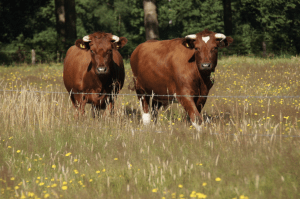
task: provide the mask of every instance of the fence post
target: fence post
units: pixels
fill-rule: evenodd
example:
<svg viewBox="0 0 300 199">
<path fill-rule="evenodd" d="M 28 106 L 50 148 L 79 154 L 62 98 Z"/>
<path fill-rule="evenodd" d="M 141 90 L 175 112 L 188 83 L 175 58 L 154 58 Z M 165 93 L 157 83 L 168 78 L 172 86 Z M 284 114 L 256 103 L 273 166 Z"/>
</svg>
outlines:
<svg viewBox="0 0 300 199">
<path fill-rule="evenodd" d="M 61 61 L 63 64 L 64 60 L 63 55 L 64 54 L 62 50 L 61 53 L 62 54 L 61 57 Z"/>
<path fill-rule="evenodd" d="M 266 45 L 265 41 L 262 42 L 263 55 L 264 59 L 266 56 Z"/>
<path fill-rule="evenodd" d="M 36 54 L 34 49 L 32 49 L 31 52 L 32 65 L 35 65 L 36 59 Z"/>
<path fill-rule="evenodd" d="M 60 59 L 60 55 L 58 50 L 57 53 L 57 61 L 56 59 L 57 63 L 59 63 Z"/>
</svg>

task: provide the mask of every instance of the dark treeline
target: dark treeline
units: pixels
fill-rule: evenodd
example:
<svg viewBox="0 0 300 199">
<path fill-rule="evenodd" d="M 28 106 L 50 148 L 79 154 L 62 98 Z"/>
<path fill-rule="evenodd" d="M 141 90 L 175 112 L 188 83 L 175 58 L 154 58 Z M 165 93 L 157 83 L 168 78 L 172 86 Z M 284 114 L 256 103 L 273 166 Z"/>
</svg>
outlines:
<svg viewBox="0 0 300 199">
<path fill-rule="evenodd" d="M 75 40 L 96 31 L 104 31 L 128 38 L 128 43 L 121 51 L 124 57 L 128 57 L 137 45 L 149 38 L 170 39 L 196 33 L 206 29 L 227 34 L 234 38 L 234 43 L 230 48 L 222 50 L 222 54 L 252 55 L 261 56 L 295 55 L 300 53 L 300 2 L 296 0 L 176 0 L 84 0 L 28 0 L 24 1 L 16 0 L 1 0 L 0 5 L 0 63 L 15 60 L 30 62 L 31 49 L 35 49 L 39 61 L 52 61 L 61 60 L 69 46 L 74 44 Z"/>
</svg>

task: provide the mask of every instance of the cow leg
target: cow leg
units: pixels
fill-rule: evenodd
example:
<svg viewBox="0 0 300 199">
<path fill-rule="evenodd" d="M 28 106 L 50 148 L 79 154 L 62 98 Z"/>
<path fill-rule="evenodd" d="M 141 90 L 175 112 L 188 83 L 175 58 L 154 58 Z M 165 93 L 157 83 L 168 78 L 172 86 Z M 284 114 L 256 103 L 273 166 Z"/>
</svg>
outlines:
<svg viewBox="0 0 300 199">
<path fill-rule="evenodd" d="M 113 114 L 114 106 L 114 99 L 110 98 L 109 97 L 109 101 L 105 111 L 104 115 L 106 115 L 106 111 L 107 111 L 111 114 Z"/>
<path fill-rule="evenodd" d="M 196 128 L 197 131 L 199 131 L 201 130 L 201 126 L 200 126 L 202 122 L 201 116 L 196 106 L 194 99 L 190 97 L 178 97 L 178 100 L 184 108 L 185 110 L 188 114 L 191 120 L 192 125 Z"/>
<path fill-rule="evenodd" d="M 93 104 L 92 105 L 91 109 L 92 113 L 92 117 L 95 118 L 97 113 L 97 115 L 98 115 L 100 108 Z"/>
<path fill-rule="evenodd" d="M 158 111 L 162 105 L 162 103 L 160 102 L 152 101 L 152 116 L 155 124 L 157 121 L 157 119 Z"/>
<path fill-rule="evenodd" d="M 78 103 L 75 99 L 74 94 L 71 94 L 70 98 L 71 98 L 72 103 L 75 109 L 77 110 L 75 114 L 74 115 L 74 116 L 77 120 L 78 116 Z"/>
<path fill-rule="evenodd" d="M 196 102 L 197 106 L 196 104 L 198 112 L 201 114 L 201 112 L 206 102 L 207 98 L 201 97 L 197 99 L 197 104 Z"/>
<path fill-rule="evenodd" d="M 71 96 L 71 99 L 74 107 L 83 115 L 84 115 L 85 111 L 85 106 L 87 102 L 87 101 L 86 97 L 82 94 L 75 94 Z"/>
<path fill-rule="evenodd" d="M 133 78 L 134 86 L 135 89 L 138 96 L 138 98 L 140 102 L 140 107 L 142 114 L 142 116 L 143 124 L 146 125 L 150 124 L 151 118 L 151 116 L 149 112 L 149 107 L 150 97 L 148 96 L 143 96 L 141 95 L 146 94 L 144 90 L 141 88 L 136 79 L 137 78 Z"/>
<path fill-rule="evenodd" d="M 150 124 L 151 118 L 151 116 L 149 112 L 149 105 L 150 97 L 148 96 L 139 96 L 140 106 L 142 114 L 142 116 L 143 124 L 146 125 Z"/>
</svg>

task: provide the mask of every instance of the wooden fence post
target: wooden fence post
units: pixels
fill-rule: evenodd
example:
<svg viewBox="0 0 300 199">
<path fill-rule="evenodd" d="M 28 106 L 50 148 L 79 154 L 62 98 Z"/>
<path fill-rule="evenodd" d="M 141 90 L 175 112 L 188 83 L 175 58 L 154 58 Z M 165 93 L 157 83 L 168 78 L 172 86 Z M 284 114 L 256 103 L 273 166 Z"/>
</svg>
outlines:
<svg viewBox="0 0 300 199">
<path fill-rule="evenodd" d="M 266 56 L 266 45 L 265 41 L 262 42 L 263 55 L 264 59 Z"/>
<path fill-rule="evenodd" d="M 57 53 L 57 61 L 56 59 L 57 63 L 59 63 L 60 59 L 60 54 L 58 50 Z"/>
<path fill-rule="evenodd" d="M 35 65 L 36 61 L 36 54 L 34 49 L 32 49 L 31 54 L 32 65 Z"/>
</svg>

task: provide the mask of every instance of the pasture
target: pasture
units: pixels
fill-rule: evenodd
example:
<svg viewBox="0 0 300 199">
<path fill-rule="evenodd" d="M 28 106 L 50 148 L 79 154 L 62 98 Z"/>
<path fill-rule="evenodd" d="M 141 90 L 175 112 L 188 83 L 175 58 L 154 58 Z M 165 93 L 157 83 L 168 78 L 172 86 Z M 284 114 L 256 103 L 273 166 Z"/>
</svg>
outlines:
<svg viewBox="0 0 300 199">
<path fill-rule="evenodd" d="M 229 57 L 220 59 L 215 74 L 215 82 L 203 111 L 204 118 L 210 118 L 212 123 L 204 123 L 202 132 L 197 132 L 190 124 L 183 108 L 177 102 L 159 111 L 157 123 L 144 127 L 140 120 L 141 115 L 136 95 L 120 95 L 116 101 L 114 115 L 92 118 L 90 106 L 86 106 L 86 115 L 74 118 L 75 111 L 62 82 L 62 64 L 42 64 L 35 66 L 23 65 L 11 67 L 0 67 L 0 198 L 165 198 L 300 198 L 299 182 L 300 168 L 300 59 L 296 57 L 288 58 L 266 59 L 243 57 Z M 130 66 L 127 62 L 125 85 L 120 94 L 136 94 L 127 88 L 133 79 Z M 296 97 L 277 97 L 275 96 L 298 96 Z"/>
</svg>

